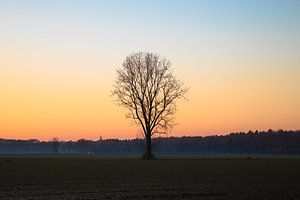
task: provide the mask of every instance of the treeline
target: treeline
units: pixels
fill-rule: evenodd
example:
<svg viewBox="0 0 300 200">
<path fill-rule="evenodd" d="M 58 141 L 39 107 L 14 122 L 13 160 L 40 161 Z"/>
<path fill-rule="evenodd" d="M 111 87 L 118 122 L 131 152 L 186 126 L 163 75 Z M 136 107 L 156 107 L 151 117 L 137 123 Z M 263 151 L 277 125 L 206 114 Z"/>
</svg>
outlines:
<svg viewBox="0 0 300 200">
<path fill-rule="evenodd" d="M 271 130 L 267 131 L 250 131 L 246 133 L 240 132 L 222 136 L 175 137 L 155 138 L 153 140 L 153 150 L 154 154 L 279 154 L 300 155 L 300 131 L 288 131 L 280 130 L 276 131 Z M 123 140 L 111 139 L 93 141 L 81 139 L 77 141 L 60 141 L 56 138 L 50 141 L 40 141 L 35 139 L 27 140 L 14 140 L 0 139 L 0 154 L 94 154 L 107 155 L 138 154 L 142 154 L 144 150 L 144 140 L 140 139 Z"/>
</svg>

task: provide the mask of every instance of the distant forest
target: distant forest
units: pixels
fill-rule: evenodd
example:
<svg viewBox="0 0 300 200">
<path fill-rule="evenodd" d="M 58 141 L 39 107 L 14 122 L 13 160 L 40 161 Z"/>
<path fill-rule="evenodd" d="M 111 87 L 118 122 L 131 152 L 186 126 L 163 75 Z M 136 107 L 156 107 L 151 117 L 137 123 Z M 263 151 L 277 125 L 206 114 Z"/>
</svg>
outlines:
<svg viewBox="0 0 300 200">
<path fill-rule="evenodd" d="M 279 130 L 277 131 L 269 130 L 267 131 L 250 131 L 246 133 L 242 132 L 232 133 L 228 135 L 213 136 L 181 137 L 161 137 L 153 139 L 153 150 L 154 154 L 162 154 L 166 155 L 171 154 L 277 154 L 300 155 L 300 131 L 291 131 Z M 144 151 L 144 139 L 138 139 L 123 140 L 113 139 L 109 139 L 93 141 L 82 139 L 75 141 L 59 141 L 57 138 L 50 141 L 40 141 L 35 139 L 25 140 L 16 140 L 0 139 L 0 154 L 86 154 L 109 155 L 131 155 L 142 154 Z"/>
</svg>

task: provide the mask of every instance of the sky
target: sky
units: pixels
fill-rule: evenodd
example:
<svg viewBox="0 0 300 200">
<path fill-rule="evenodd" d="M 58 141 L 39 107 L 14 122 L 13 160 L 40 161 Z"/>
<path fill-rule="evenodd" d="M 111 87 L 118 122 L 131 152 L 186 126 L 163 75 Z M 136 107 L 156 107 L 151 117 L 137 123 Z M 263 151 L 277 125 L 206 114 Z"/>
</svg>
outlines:
<svg viewBox="0 0 300 200">
<path fill-rule="evenodd" d="M 178 111 L 176 115 L 177 125 L 169 132 L 168 136 L 188 136 L 226 134 L 238 131 L 278 129 L 300 129 L 300 0 L 253 0 L 249 1 L 221 0 L 155 0 L 151 1 L 141 0 L 108 0 L 104 1 L 88 0 L 26 0 L 0 0 L 0 138 L 28 139 L 33 138 L 48 140 L 54 137 L 58 137 L 63 140 L 76 140 L 82 138 L 97 140 L 101 136 L 105 138 L 131 138 L 142 137 L 141 129 L 125 118 L 126 110 L 117 106 L 111 95 L 117 70 L 127 56 L 134 52 L 143 51 L 157 53 L 171 61 L 174 72 L 190 89 L 187 95 L 188 100 L 178 102 Z"/>
</svg>

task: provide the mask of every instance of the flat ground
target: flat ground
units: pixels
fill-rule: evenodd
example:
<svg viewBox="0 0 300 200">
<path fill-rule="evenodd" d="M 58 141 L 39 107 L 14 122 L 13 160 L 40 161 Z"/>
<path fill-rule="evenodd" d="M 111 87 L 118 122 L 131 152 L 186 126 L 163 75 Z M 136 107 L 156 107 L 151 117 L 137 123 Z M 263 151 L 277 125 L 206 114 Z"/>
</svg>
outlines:
<svg viewBox="0 0 300 200">
<path fill-rule="evenodd" d="M 300 159 L 227 159 L 166 159 L 149 161 L 133 159 L 114 159 L 94 157 L 1 157 L 0 162 L 0 199 L 107 199 L 229 199 L 300 199 Z"/>
</svg>

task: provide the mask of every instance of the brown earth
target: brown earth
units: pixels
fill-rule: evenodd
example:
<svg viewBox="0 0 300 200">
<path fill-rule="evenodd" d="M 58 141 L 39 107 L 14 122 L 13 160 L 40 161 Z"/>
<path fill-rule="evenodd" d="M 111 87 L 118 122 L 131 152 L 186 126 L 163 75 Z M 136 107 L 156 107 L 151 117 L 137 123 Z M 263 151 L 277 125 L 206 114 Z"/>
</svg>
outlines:
<svg viewBox="0 0 300 200">
<path fill-rule="evenodd" d="M 300 199 L 300 159 L 185 159 L 140 160 L 136 159 L 114 159 L 95 157 L 4 157 L 0 158 L 0 200 L 13 199 L 117 199 Z"/>
</svg>

